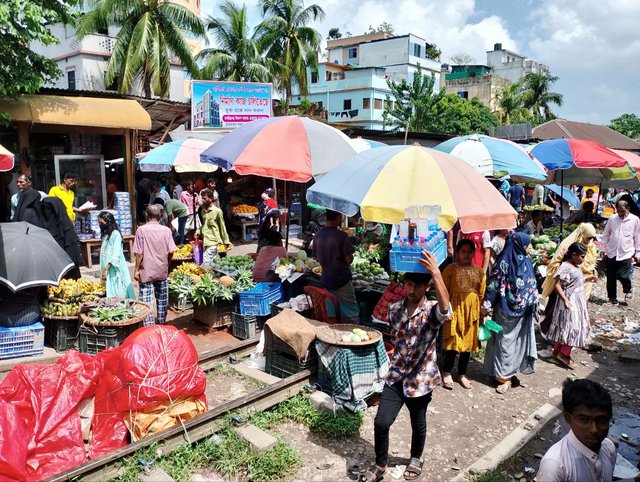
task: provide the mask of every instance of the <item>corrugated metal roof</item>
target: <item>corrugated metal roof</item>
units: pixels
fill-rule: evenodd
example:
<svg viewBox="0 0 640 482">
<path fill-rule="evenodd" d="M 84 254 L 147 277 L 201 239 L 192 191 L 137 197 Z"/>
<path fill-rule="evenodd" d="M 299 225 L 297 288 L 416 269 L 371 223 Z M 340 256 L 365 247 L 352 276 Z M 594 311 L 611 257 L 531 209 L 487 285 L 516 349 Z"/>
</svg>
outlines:
<svg viewBox="0 0 640 482">
<path fill-rule="evenodd" d="M 560 138 L 570 138 L 596 141 L 612 149 L 635 150 L 640 149 L 640 144 L 626 136 L 606 126 L 565 120 L 561 119 L 556 119 L 537 126 L 533 131 L 533 137 L 539 139 L 544 140 Z"/>
</svg>

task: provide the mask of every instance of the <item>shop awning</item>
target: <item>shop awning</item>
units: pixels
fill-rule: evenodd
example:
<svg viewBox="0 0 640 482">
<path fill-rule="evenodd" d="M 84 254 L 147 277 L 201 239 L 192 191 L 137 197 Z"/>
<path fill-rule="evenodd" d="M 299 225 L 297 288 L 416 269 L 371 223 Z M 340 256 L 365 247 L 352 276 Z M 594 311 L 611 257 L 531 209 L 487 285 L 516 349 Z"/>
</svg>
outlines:
<svg viewBox="0 0 640 482">
<path fill-rule="evenodd" d="M 101 98 L 93 97 L 76 97 L 49 95 L 24 95 L 17 101 L 0 101 L 0 112 L 7 112 L 10 116 L 12 122 L 30 122 L 37 124 L 78 126 L 100 128 L 150 130 L 152 125 L 150 116 L 137 101 L 128 99 Z"/>
</svg>

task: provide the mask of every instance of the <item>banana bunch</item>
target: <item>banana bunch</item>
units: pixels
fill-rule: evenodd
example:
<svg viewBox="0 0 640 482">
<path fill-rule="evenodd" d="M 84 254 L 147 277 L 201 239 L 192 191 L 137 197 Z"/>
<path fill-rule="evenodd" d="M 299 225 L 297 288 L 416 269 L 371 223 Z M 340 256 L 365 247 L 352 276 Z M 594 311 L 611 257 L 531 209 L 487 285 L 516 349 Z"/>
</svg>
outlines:
<svg viewBox="0 0 640 482">
<path fill-rule="evenodd" d="M 194 275 L 201 276 L 207 272 L 201 267 L 196 264 L 191 262 L 181 264 L 172 271 L 168 277 L 173 278 L 181 273 L 184 274 Z"/>
<path fill-rule="evenodd" d="M 193 244 L 186 244 L 184 245 L 179 247 L 174 251 L 173 256 L 174 259 L 178 259 L 191 258 L 193 255 Z"/>
<path fill-rule="evenodd" d="M 41 306 L 41 311 L 44 316 L 69 317 L 73 317 L 78 316 L 79 310 L 79 306 L 77 303 L 73 304 L 66 304 L 58 302 L 51 302 L 47 299 Z"/>
<path fill-rule="evenodd" d="M 76 280 L 70 279 L 62 279 L 59 286 L 50 286 L 48 289 L 48 297 L 57 299 L 58 300 L 69 300 L 87 297 L 103 297 L 106 293 L 106 287 L 99 281 L 93 282 L 83 279 Z"/>
</svg>

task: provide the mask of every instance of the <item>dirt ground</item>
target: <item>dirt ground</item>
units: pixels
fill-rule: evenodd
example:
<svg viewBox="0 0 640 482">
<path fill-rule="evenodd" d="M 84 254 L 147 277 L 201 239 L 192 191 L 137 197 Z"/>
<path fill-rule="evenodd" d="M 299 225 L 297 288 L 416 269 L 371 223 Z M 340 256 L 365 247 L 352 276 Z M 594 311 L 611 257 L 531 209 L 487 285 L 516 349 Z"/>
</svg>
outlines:
<svg viewBox="0 0 640 482">
<path fill-rule="evenodd" d="M 423 474 L 420 480 L 431 481 L 448 480 L 486 453 L 522 422 L 530 414 L 545 402 L 560 406 L 560 389 L 566 377 L 591 378 L 601 383 L 610 390 L 617 413 L 637 415 L 640 408 L 640 372 L 638 363 L 622 362 L 619 355 L 638 356 L 638 347 L 619 343 L 620 333 L 608 332 L 613 338 L 595 337 L 594 341 L 603 345 L 603 350 L 593 353 L 576 349 L 573 356 L 578 364 L 573 372 L 539 359 L 534 374 L 518 376 L 522 384 L 503 395 L 495 393 L 493 381 L 482 373 L 482 359 L 472 359 L 469 369 L 469 375 L 473 382 L 473 389 L 468 391 L 457 385 L 452 392 L 437 388 L 428 410 L 428 433 Z M 358 468 L 366 468 L 374 460 L 373 437 L 373 421 L 378 407 L 368 407 L 359 437 L 347 441 L 321 439 L 301 425 L 289 424 L 278 428 L 277 433 L 298 448 L 305 462 L 294 478 L 307 481 L 333 481 L 354 480 Z M 614 307 L 602 304 L 604 297 L 604 279 L 596 287 L 590 309 L 591 317 L 600 324 L 611 322 L 614 328 L 623 328 L 624 321 L 637 321 L 640 308 L 640 296 L 631 302 L 628 307 Z M 403 409 L 391 430 L 390 463 L 385 480 L 402 480 L 402 470 L 394 471 L 395 466 L 406 464 L 409 455 L 410 427 L 407 410 Z M 523 472 L 525 465 L 537 469 L 539 460 L 534 454 L 542 452 L 567 432 L 562 426 L 557 434 L 545 435 L 546 431 L 534 440 L 540 443 L 531 447 L 528 459 L 513 468 L 515 472 Z M 539 338 L 538 351 L 548 348 L 545 341 Z M 640 270 L 636 270 L 634 284 L 640 287 Z M 553 423 L 546 430 L 553 430 Z M 640 437 L 636 434 L 636 444 Z"/>
</svg>

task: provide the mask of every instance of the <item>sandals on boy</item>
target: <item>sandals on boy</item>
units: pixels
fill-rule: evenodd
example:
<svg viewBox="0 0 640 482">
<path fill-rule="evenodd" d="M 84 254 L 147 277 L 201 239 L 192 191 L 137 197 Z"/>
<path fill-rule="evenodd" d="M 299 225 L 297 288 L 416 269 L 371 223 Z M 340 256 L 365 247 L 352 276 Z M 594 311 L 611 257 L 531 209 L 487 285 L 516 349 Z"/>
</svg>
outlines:
<svg viewBox="0 0 640 482">
<path fill-rule="evenodd" d="M 406 468 L 404 474 L 404 480 L 414 480 L 418 478 L 421 474 L 423 465 L 423 461 L 417 458 L 412 457 L 409 464 Z"/>
<path fill-rule="evenodd" d="M 381 470 L 378 466 L 374 464 L 363 474 L 360 477 L 359 482 L 378 482 L 383 479 L 384 474 L 386 470 Z"/>
</svg>

